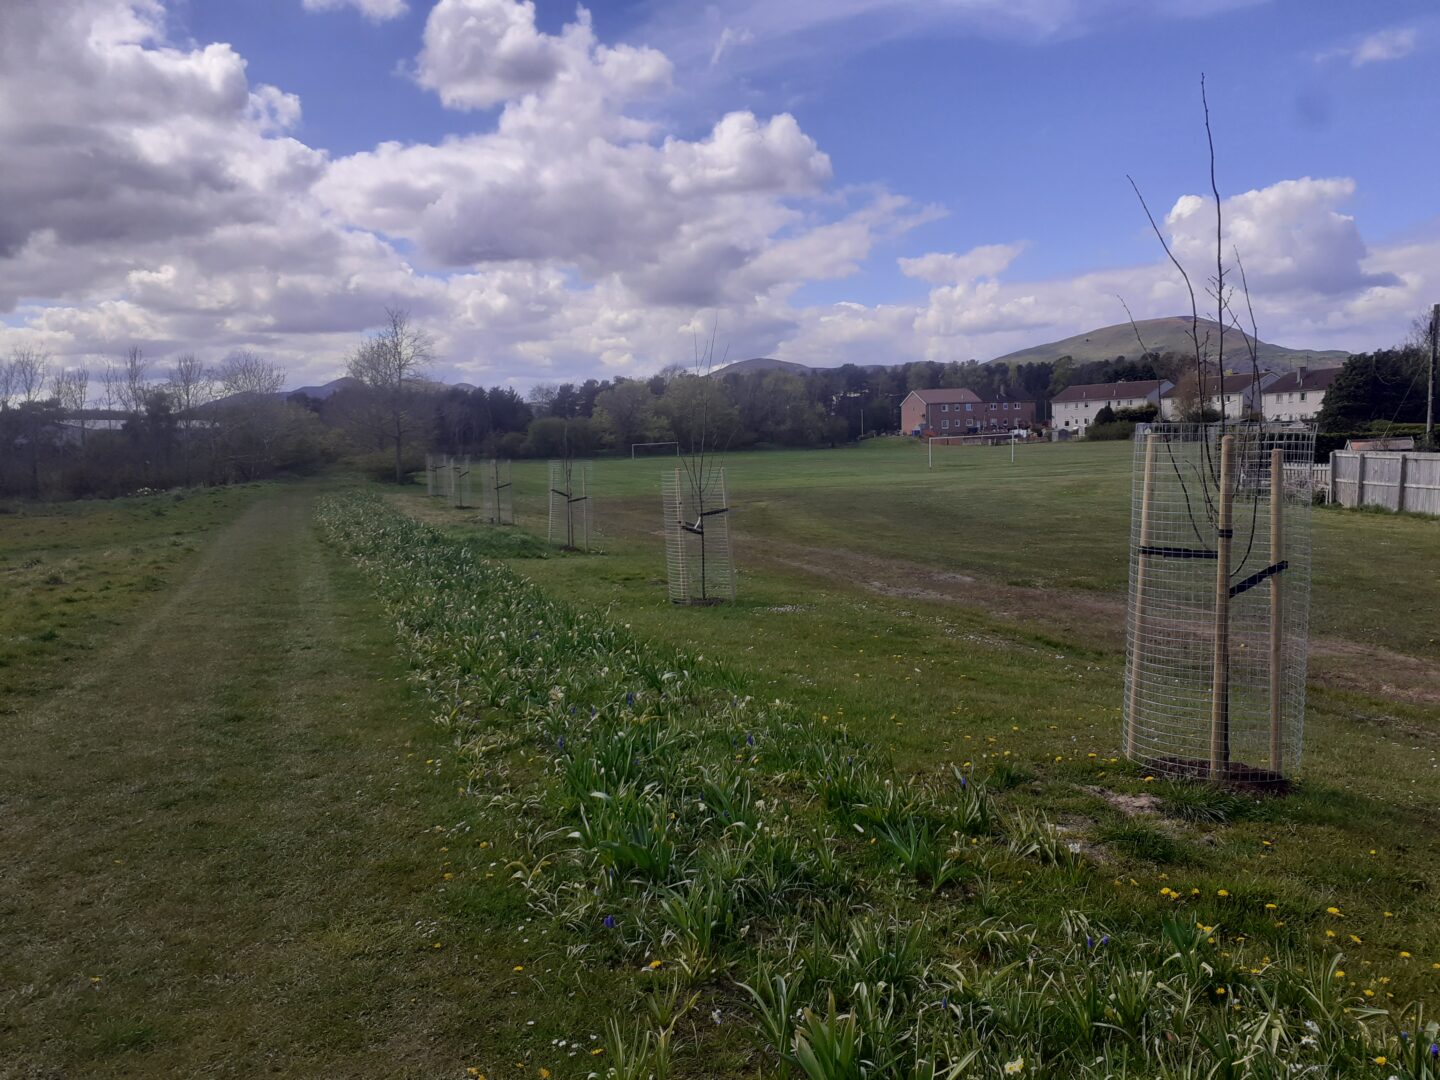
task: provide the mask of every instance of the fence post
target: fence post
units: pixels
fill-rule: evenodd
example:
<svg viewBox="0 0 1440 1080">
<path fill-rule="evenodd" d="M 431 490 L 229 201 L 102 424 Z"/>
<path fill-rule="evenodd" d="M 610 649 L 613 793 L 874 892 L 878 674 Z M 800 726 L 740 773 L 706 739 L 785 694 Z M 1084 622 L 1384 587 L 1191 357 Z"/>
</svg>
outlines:
<svg viewBox="0 0 1440 1080">
<path fill-rule="evenodd" d="M 1407 476 L 1407 466 L 1409 459 L 1409 455 L 1402 452 L 1399 456 L 1399 465 L 1396 504 L 1396 512 L 1403 512 L 1405 508 L 1405 499 Z"/>
<path fill-rule="evenodd" d="M 1277 775 L 1283 774 L 1282 753 L 1282 708 L 1283 614 L 1281 584 L 1283 575 L 1278 570 L 1270 577 L 1270 750 L 1271 766 Z M 1284 474 L 1284 449 L 1274 448 L 1271 453 L 1270 562 L 1272 569 L 1279 568 L 1283 555 L 1283 507 L 1285 495 Z"/>
<path fill-rule="evenodd" d="M 1356 507 L 1362 507 L 1366 504 L 1365 491 L 1366 460 L 1368 456 L 1362 451 L 1357 454 L 1356 483 Z"/>
<path fill-rule="evenodd" d="M 1136 746 L 1136 718 L 1138 714 L 1140 673 L 1142 669 L 1142 650 L 1145 639 L 1143 624 L 1144 614 L 1144 595 L 1147 560 L 1146 549 L 1150 542 L 1150 525 L 1156 434 L 1152 432 L 1146 434 L 1145 456 L 1140 513 L 1139 542 L 1134 590 L 1135 596 L 1134 625 L 1128 706 L 1125 735 L 1127 757 L 1133 757 Z"/>
<path fill-rule="evenodd" d="M 1210 754 L 1210 776 L 1212 780 L 1222 780 L 1228 771 L 1230 750 L 1229 743 L 1229 595 L 1230 553 L 1232 533 L 1234 435 L 1224 435 L 1221 440 L 1220 471 L 1218 498 L 1219 507 L 1216 535 L 1216 567 Z"/>
</svg>

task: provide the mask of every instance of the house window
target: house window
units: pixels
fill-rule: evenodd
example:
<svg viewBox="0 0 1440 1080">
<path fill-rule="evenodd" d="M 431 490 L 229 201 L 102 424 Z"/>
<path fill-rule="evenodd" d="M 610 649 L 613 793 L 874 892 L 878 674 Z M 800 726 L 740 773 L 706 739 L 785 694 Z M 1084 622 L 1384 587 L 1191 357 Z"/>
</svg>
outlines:
<svg viewBox="0 0 1440 1080">
<path fill-rule="evenodd" d="M 992 402 L 993 403 L 989 403 L 988 407 L 990 411 L 995 411 L 997 407 L 996 403 Z"/>
<path fill-rule="evenodd" d="M 949 419 L 942 419 L 942 429 L 949 429 Z"/>
<path fill-rule="evenodd" d="M 1300 392 L 1300 401 L 1304 402 L 1307 398 L 1306 392 Z"/>
<path fill-rule="evenodd" d="M 967 402 L 965 405 L 965 412 L 969 412 L 973 411 L 972 404 Z"/>
<path fill-rule="evenodd" d="M 949 412 L 949 404 L 941 404 L 941 412 Z"/>
</svg>

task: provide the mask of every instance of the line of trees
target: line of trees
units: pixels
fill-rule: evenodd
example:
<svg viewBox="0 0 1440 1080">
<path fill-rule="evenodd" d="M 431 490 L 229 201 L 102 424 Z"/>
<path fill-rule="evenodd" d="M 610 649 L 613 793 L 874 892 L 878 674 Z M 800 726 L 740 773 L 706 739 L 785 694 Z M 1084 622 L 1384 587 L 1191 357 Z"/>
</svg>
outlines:
<svg viewBox="0 0 1440 1080">
<path fill-rule="evenodd" d="M 282 397 L 284 370 L 250 351 L 234 351 L 218 364 L 208 367 L 191 354 L 180 355 L 171 366 L 158 370 L 136 346 L 102 372 L 92 399 L 90 372 L 60 367 L 44 351 L 20 347 L 0 362 L 0 495 L 66 498 L 119 495 L 140 489 L 239 482 L 307 468 L 335 459 L 341 448 L 312 413 Z"/>
<path fill-rule="evenodd" d="M 696 442 L 702 422 L 718 444 L 731 448 L 828 446 L 898 429 L 900 401 L 913 389 L 968 388 L 984 399 L 1034 400 L 1041 423 L 1049 416 L 1049 400 L 1070 384 L 1166 379 L 1178 382 L 1182 404 L 1189 371 L 1185 357 L 1170 352 L 1081 363 L 1068 356 L 1051 361 L 1007 365 L 921 362 L 886 367 L 849 365 L 823 370 L 774 369 L 706 375 L 673 364 L 653 376 L 538 385 L 524 398 L 511 387 L 446 386 L 431 380 L 434 341 L 403 309 L 388 309 L 379 331 L 361 341 L 347 360 L 347 377 L 323 399 L 283 393 L 284 371 L 270 360 L 243 349 L 210 366 L 188 353 L 159 369 L 136 346 L 97 375 L 61 366 L 41 350 L 18 348 L 0 363 L 0 496 L 77 497 L 183 485 L 226 483 L 315 468 L 342 458 L 376 476 L 401 481 L 421 466 L 425 452 L 543 457 L 627 450 L 634 443 L 676 441 L 686 448 Z M 1331 386 L 1318 422 L 1322 432 L 1358 431 L 1376 422 L 1418 422 L 1423 412 L 1423 375 L 1427 353 L 1417 338 L 1400 348 L 1353 356 Z M 1091 426 L 1094 436 L 1124 437 L 1146 415 L 1118 414 Z"/>
</svg>

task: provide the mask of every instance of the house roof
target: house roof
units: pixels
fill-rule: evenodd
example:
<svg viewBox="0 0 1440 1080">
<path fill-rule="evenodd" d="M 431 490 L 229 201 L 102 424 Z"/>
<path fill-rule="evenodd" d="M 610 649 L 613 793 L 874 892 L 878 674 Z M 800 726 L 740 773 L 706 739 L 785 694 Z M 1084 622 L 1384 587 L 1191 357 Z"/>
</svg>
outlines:
<svg viewBox="0 0 1440 1080">
<path fill-rule="evenodd" d="M 1267 393 L 1272 385 L 1265 380 L 1274 378 L 1274 372 L 1260 371 L 1257 378 L 1255 372 L 1233 373 L 1225 375 L 1220 381 L 1220 385 L 1217 390 L 1215 377 L 1210 376 L 1206 378 L 1205 388 L 1207 395 L 1213 396 L 1217 394 L 1232 394 L 1246 391 L 1255 386 L 1262 386 Z M 1180 388 L 1173 385 L 1162 394 L 1165 399 L 1177 396 Z"/>
<path fill-rule="evenodd" d="M 1094 384 L 1078 384 L 1067 387 L 1052 399 L 1052 403 L 1103 401 L 1143 397 L 1167 385 L 1168 380 L 1131 380 L 1119 382 Z"/>
<path fill-rule="evenodd" d="M 966 402 L 971 403 L 980 403 L 982 399 L 971 390 L 964 388 L 937 388 L 931 389 L 912 390 L 911 394 L 927 404 Z"/>
<path fill-rule="evenodd" d="M 1342 369 L 1337 367 L 1322 369 L 1298 369 L 1285 374 L 1265 388 L 1265 394 L 1271 394 L 1299 391 L 1327 390 Z"/>
</svg>

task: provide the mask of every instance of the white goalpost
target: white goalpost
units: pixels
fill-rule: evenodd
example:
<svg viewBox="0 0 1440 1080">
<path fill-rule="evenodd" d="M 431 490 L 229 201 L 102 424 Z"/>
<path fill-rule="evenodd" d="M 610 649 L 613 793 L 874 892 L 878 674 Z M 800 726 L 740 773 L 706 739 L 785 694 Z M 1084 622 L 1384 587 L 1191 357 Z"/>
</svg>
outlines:
<svg viewBox="0 0 1440 1080">
<path fill-rule="evenodd" d="M 631 444 L 632 460 L 636 460 L 637 456 L 670 455 L 679 456 L 679 441 L 664 441 L 662 442 L 648 442 Z M 643 455 L 637 455 L 637 450 L 654 451 Z M 655 449 L 666 447 L 673 448 L 672 450 Z"/>
<path fill-rule="evenodd" d="M 934 469 L 934 449 L 936 443 L 952 446 L 1009 446 L 1011 463 L 1015 461 L 1015 447 L 1017 442 L 1024 441 L 1025 435 L 1015 430 L 1008 430 L 976 434 L 941 436 L 934 436 L 927 438 L 927 468 Z"/>
</svg>

